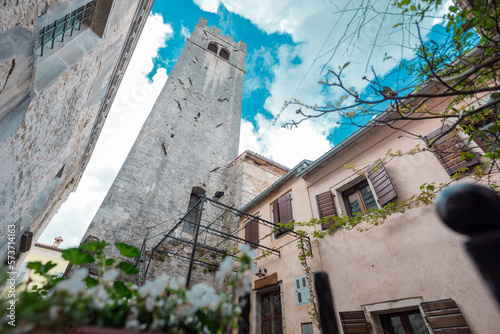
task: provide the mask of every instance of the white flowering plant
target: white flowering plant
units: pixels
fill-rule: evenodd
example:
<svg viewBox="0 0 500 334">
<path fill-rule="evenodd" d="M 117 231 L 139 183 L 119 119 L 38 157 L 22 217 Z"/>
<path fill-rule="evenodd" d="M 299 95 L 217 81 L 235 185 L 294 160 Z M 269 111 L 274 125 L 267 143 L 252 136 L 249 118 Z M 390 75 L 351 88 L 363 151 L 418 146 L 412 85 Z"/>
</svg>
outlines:
<svg viewBox="0 0 500 334">
<path fill-rule="evenodd" d="M 234 262 L 229 256 L 221 263 L 216 278 L 227 283 L 233 293 L 216 293 L 214 288 L 203 283 L 196 284 L 187 290 L 184 278 L 174 278 L 163 274 L 152 281 L 146 281 L 141 287 L 119 280 L 120 276 L 138 273 L 136 267 L 129 262 L 131 258 L 135 258 L 141 254 L 135 247 L 120 243 L 115 244 L 121 255 L 129 260 L 118 260 L 106 257 L 104 250 L 108 245 L 104 240 L 84 244 L 77 248 L 63 251 L 63 257 L 76 266 L 92 264 L 97 267 L 97 275 L 90 275 L 88 268 L 77 268 L 69 278 L 51 276 L 48 272 L 55 265 L 50 262 L 43 264 L 39 262 L 31 262 L 27 266 L 48 279 L 43 287 L 34 286 L 31 290 L 19 291 L 16 301 L 16 326 L 10 325 L 6 308 L 0 309 L 0 333 L 28 333 L 39 332 L 64 333 L 75 327 L 86 325 L 172 333 L 221 333 L 236 326 L 241 313 L 241 303 L 236 299 L 251 292 L 251 277 L 253 261 L 257 254 L 246 245 L 242 246 L 240 254 Z"/>
</svg>

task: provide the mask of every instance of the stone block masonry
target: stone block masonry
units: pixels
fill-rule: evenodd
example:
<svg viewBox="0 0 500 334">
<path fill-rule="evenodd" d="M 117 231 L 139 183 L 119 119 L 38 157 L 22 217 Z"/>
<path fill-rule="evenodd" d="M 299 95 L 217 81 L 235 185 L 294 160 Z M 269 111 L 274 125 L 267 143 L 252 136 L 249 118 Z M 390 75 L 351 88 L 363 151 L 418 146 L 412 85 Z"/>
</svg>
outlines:
<svg viewBox="0 0 500 334">
<path fill-rule="evenodd" d="M 0 229 L 0 251 L 6 248 L 5 238 L 8 224 L 15 224 L 20 235 L 25 231 L 31 231 L 35 242 L 60 206 L 77 186 L 100 131 L 130 56 L 122 51 L 125 45 L 129 53 L 133 50 L 154 0 L 73 0 L 20 0 L 4 2 L 0 10 L 0 157 Z M 71 36 L 66 35 L 63 43 L 58 37 L 53 48 L 48 47 L 42 58 L 37 47 L 40 29 L 80 7 L 90 3 L 94 15 Z M 97 19 L 102 26 L 108 27 L 99 37 L 91 26 Z M 103 15 L 99 9 L 104 3 L 113 4 L 112 9 Z"/>
<path fill-rule="evenodd" d="M 160 235 L 156 238 L 150 239 L 147 244 L 148 251 L 161 240 L 162 233 L 172 228 L 187 211 L 193 188 L 203 189 L 211 198 L 217 190 L 227 192 L 228 163 L 236 158 L 238 149 L 244 69 L 246 54 L 246 43 L 235 43 L 232 38 L 220 34 L 219 29 L 207 27 L 207 21 L 200 19 L 179 58 L 117 177 L 86 233 L 109 242 L 126 242 L 140 248 L 149 227 L 149 236 Z M 187 273 L 187 261 L 168 257 L 168 261 L 154 260 L 147 278 L 152 278 L 162 271 L 184 277 Z M 193 281 L 210 281 L 214 278 L 205 276 L 199 267 L 193 274 Z M 214 209 L 207 205 L 203 218 L 209 221 L 216 218 Z M 180 233 L 177 238 L 193 238 L 190 233 Z M 221 56 L 220 50 L 229 51 L 229 60 Z M 226 232 L 238 226 L 218 226 Z M 210 238 L 202 242 L 210 243 Z"/>
</svg>

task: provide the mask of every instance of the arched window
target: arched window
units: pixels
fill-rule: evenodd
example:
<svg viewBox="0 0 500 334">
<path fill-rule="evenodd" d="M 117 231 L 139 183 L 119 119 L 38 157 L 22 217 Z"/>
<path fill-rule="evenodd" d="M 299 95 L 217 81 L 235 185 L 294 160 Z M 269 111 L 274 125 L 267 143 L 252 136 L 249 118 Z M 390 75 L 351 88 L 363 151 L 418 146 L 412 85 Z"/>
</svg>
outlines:
<svg viewBox="0 0 500 334">
<path fill-rule="evenodd" d="M 229 60 L 229 56 L 230 56 L 229 52 L 225 49 L 221 49 L 220 53 L 219 51 L 219 56 L 224 59 L 227 60 Z"/>
<path fill-rule="evenodd" d="M 183 225 L 182 231 L 186 233 L 194 234 L 195 232 L 196 225 L 199 212 L 199 203 L 198 203 L 200 196 L 204 195 L 206 191 L 200 187 L 193 187 L 192 192 L 190 196 L 190 200 L 187 212 L 189 212 Z"/>
<path fill-rule="evenodd" d="M 218 50 L 218 48 L 216 44 L 212 42 L 208 45 L 208 50 L 216 54 L 217 54 Z"/>
</svg>

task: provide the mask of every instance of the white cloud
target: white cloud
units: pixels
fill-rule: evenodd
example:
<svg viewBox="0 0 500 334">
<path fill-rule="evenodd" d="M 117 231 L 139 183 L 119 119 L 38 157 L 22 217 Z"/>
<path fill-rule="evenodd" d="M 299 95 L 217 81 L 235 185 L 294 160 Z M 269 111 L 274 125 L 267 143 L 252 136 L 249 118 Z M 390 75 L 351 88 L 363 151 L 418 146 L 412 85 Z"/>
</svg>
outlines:
<svg viewBox="0 0 500 334">
<path fill-rule="evenodd" d="M 165 68 L 158 69 L 151 82 L 147 77 L 154 67 L 153 60 L 157 55 L 160 48 L 165 47 L 165 42 L 173 36 L 173 30 L 171 25 L 164 23 L 161 15 L 155 14 L 149 16 L 114 101 L 88 166 L 83 175 L 76 192 L 70 195 L 39 239 L 41 243 L 52 244 L 54 237 L 61 235 L 64 239 L 63 248 L 77 246 L 110 187 L 136 138 L 155 101 L 168 77 Z"/>
<path fill-rule="evenodd" d="M 331 148 L 331 146 L 325 135 L 324 128 L 319 127 L 310 121 L 293 130 L 283 128 L 274 126 L 269 127 L 272 122 L 259 116 L 258 122 L 261 127 L 255 131 L 253 124 L 242 119 L 241 127 L 240 152 L 248 149 L 264 155 L 279 163 L 291 168 L 304 159 L 315 160 Z M 257 141 L 265 133 L 263 140 Z"/>
<path fill-rule="evenodd" d="M 186 38 L 189 38 L 191 36 L 191 32 L 190 32 L 189 28 L 188 28 L 181 23 L 181 26 L 180 35 Z"/>
<path fill-rule="evenodd" d="M 220 5 L 220 0 L 193 0 L 195 4 L 196 4 L 203 10 L 208 12 L 217 13 L 217 11 Z"/>
<path fill-rule="evenodd" d="M 371 68 L 367 66 L 369 62 L 380 77 L 386 74 L 402 59 L 409 57 L 416 42 L 415 35 L 411 36 L 406 30 L 393 28 L 403 17 L 390 6 L 390 2 L 370 0 L 361 3 L 344 0 L 332 2 L 319 1 L 285 0 L 276 1 L 262 0 L 247 1 L 241 0 L 230 0 L 210 1 L 196 0 L 195 2 L 204 10 L 215 12 L 222 3 L 228 10 L 249 20 L 266 33 L 285 33 L 290 35 L 295 44 L 282 46 L 272 51 L 278 60 L 271 65 L 273 77 L 272 82 L 265 83 L 250 73 L 262 50 L 258 50 L 248 56 L 248 71 L 244 93 L 248 97 L 253 90 L 265 87 L 269 90 L 269 96 L 265 102 L 264 108 L 275 116 L 280 114 L 278 125 L 296 118 L 295 110 L 299 107 L 291 105 L 282 112 L 284 101 L 296 98 L 304 103 L 322 105 L 329 101 L 336 101 L 342 94 L 338 91 L 326 90 L 316 82 L 322 80 L 329 69 L 335 69 L 350 61 L 350 65 L 346 70 L 342 79 L 346 86 L 352 86 L 361 91 L 367 86 L 367 82 L 362 80 L 362 76 L 372 77 Z M 304 122 L 291 132 L 293 139 L 298 143 L 308 143 L 309 147 L 325 147 L 326 138 L 334 129 L 339 118 L 333 115 Z M 280 127 L 271 127 L 263 136 L 259 143 L 250 143 L 251 134 L 260 131 L 248 128 L 252 123 L 244 123 L 244 128 L 248 131 L 242 131 L 241 142 L 249 146 L 256 145 L 260 147 L 262 153 L 270 152 L 279 157 L 277 146 L 287 144 L 279 139 L 288 137 Z M 261 117 L 255 120 L 259 129 L 268 129 L 268 120 Z M 391 62 L 382 61 L 386 53 L 394 57 L 395 61 Z M 429 18 L 425 24 L 431 26 L 433 18 Z M 303 158 L 312 158 L 305 155 L 293 160 L 299 161 Z M 283 148 L 281 152 L 286 152 L 288 148 Z"/>
</svg>

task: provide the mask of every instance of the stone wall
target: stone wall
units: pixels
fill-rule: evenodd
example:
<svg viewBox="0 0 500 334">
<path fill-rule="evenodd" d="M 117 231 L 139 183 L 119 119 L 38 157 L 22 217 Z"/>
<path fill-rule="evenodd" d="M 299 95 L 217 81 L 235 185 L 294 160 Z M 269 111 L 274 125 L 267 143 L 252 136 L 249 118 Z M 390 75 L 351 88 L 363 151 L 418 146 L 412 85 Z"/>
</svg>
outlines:
<svg viewBox="0 0 500 334">
<path fill-rule="evenodd" d="M 288 168 L 258 154 L 247 150 L 236 159 L 229 164 L 230 171 L 228 181 L 229 198 L 233 207 L 240 209 L 243 207 L 288 172 Z"/>
<path fill-rule="evenodd" d="M 146 19 L 144 4 L 153 2 L 137 0 L 116 1 L 105 19 L 107 29 L 102 37 L 96 35 L 88 23 L 70 37 L 66 34 L 64 43 L 57 41 L 53 50 L 47 50 L 42 58 L 37 47 L 39 30 L 47 24 L 90 2 L 89 0 L 66 1 L 21 1 L 17 4 L 13 1 L 6 2 L 0 9 L 0 157 L 0 213 L 1 231 L 0 248 L 6 247 L 4 239 L 8 224 L 17 224 L 19 234 L 26 230 L 33 232 L 34 243 L 59 207 L 76 187 L 81 177 L 89 144 L 94 145 L 99 133 L 96 129 L 96 120 L 104 118 L 114 95 L 110 93 L 109 81 L 117 74 L 116 66 L 121 62 L 123 71 L 127 64 L 120 55 L 124 44 L 139 36 L 136 32 L 133 37 L 128 33 L 132 24 L 139 25 L 141 29 Z M 96 5 L 114 2 L 110 0 L 98 0 Z M 138 22 L 138 13 L 142 14 L 142 22 Z M 103 96 L 107 106 L 102 105 Z"/>
</svg>

